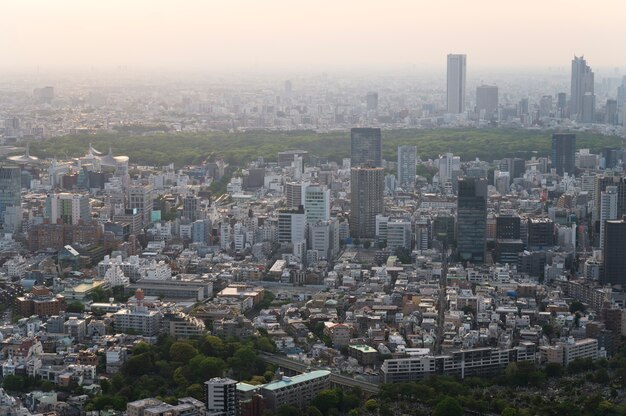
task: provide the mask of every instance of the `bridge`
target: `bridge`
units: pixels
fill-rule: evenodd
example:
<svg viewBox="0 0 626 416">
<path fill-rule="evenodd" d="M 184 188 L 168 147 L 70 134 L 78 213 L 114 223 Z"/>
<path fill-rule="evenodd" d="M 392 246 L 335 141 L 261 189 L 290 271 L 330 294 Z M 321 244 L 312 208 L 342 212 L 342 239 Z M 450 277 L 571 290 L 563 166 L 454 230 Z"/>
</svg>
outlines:
<svg viewBox="0 0 626 416">
<path fill-rule="evenodd" d="M 373 383 L 357 380 L 351 377 L 335 373 L 331 371 L 330 384 L 347 387 L 359 387 L 365 394 L 372 395 L 378 394 L 380 390 L 379 385 Z M 259 356 L 268 362 L 293 371 L 300 373 L 306 372 L 311 370 L 311 368 L 305 364 L 294 360 L 289 359 L 283 356 L 263 352 L 259 352 Z"/>
</svg>

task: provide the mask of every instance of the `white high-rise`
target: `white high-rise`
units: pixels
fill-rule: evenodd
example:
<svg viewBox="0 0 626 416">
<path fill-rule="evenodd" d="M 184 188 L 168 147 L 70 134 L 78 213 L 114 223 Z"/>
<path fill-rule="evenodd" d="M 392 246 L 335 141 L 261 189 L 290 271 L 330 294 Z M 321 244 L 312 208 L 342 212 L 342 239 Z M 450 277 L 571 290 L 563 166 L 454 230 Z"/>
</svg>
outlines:
<svg viewBox="0 0 626 416">
<path fill-rule="evenodd" d="M 448 54 L 447 59 L 447 112 L 455 114 L 463 113 L 465 109 L 466 83 L 466 54 Z"/>
<path fill-rule="evenodd" d="M 237 415 L 237 406 L 238 402 L 237 397 L 237 382 L 238 381 L 226 378 L 213 378 L 205 382 L 205 402 L 208 415 L 233 416 Z"/>
<path fill-rule="evenodd" d="M 410 187 L 414 186 L 416 173 L 417 147 L 410 145 L 398 146 L 397 176 L 400 187 Z"/>
<path fill-rule="evenodd" d="M 330 219 L 330 190 L 323 186 L 309 186 L 305 188 L 304 204 L 307 224 L 312 224 Z"/>
<path fill-rule="evenodd" d="M 618 194 L 616 186 L 607 186 L 605 191 L 601 193 L 600 204 L 600 243 L 599 245 L 600 249 L 604 249 L 604 238 L 606 221 L 618 219 Z"/>
</svg>

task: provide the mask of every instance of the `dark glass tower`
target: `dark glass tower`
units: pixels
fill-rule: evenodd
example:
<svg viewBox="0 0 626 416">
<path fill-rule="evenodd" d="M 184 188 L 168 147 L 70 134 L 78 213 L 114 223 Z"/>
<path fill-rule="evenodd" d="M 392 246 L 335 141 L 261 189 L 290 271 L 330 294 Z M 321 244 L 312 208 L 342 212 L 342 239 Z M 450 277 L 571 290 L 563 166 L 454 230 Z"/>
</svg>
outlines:
<svg viewBox="0 0 626 416">
<path fill-rule="evenodd" d="M 573 176 L 575 172 L 575 162 L 576 140 L 575 134 L 561 133 L 554 133 L 552 136 L 552 167 L 556 168 L 557 174 L 562 176 L 566 173 L 571 176 Z"/>
<path fill-rule="evenodd" d="M 608 220 L 605 224 L 603 257 L 604 255 L 604 273 L 602 279 L 602 283 L 607 284 L 617 284 L 626 285 L 626 222 L 623 220 Z"/>
<path fill-rule="evenodd" d="M 459 178 L 458 187 L 457 212 L 457 251 L 459 260 L 464 262 L 479 263 L 484 263 L 485 259 L 486 245 L 487 194 L 487 181 L 483 178 L 467 177 Z"/>
<path fill-rule="evenodd" d="M 367 165 L 371 167 L 382 167 L 382 145 L 381 130 L 378 128 L 351 128 L 351 167 L 357 167 Z"/>
</svg>

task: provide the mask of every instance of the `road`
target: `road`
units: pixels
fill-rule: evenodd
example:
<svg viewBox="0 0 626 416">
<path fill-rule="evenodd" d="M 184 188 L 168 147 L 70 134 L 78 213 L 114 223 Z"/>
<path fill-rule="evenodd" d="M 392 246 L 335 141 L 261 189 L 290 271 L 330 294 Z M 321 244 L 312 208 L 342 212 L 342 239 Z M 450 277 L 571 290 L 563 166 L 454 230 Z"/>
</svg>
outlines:
<svg viewBox="0 0 626 416">
<path fill-rule="evenodd" d="M 331 383 L 334 384 L 349 387 L 359 387 L 364 393 L 373 394 L 378 394 L 380 390 L 379 385 L 354 379 L 348 376 L 342 375 L 332 372 L 331 373 Z M 310 369 L 307 365 L 287 358 L 282 356 L 263 352 L 259 352 L 259 355 L 266 361 L 297 372 L 305 372 Z"/>
</svg>

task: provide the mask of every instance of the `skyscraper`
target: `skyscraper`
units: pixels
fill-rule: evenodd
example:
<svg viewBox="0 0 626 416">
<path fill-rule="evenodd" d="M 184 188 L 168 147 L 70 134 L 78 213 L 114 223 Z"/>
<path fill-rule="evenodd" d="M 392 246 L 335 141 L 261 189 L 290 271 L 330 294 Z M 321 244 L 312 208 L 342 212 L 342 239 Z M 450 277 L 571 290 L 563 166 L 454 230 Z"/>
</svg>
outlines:
<svg viewBox="0 0 626 416">
<path fill-rule="evenodd" d="M 604 284 L 626 284 L 626 275 L 624 272 L 626 269 L 626 222 L 623 220 L 610 220 L 605 223 L 603 260 L 604 264 L 604 273 L 601 282 Z"/>
<path fill-rule="evenodd" d="M 556 168 L 557 174 L 562 176 L 566 173 L 571 176 L 573 176 L 575 172 L 575 162 L 576 140 L 575 134 L 563 133 L 554 133 L 552 136 L 552 152 L 551 156 L 552 160 L 552 167 Z"/>
<path fill-rule="evenodd" d="M 137 185 L 133 185 L 128 188 L 127 208 L 132 209 L 137 208 L 142 215 L 142 226 L 146 227 L 150 224 L 153 207 L 153 186 L 150 184 L 144 185 L 141 184 Z"/>
<path fill-rule="evenodd" d="M 610 220 L 614 220 L 618 218 L 618 190 L 617 186 L 607 186 L 605 191 L 601 192 L 600 223 L 600 248 L 604 249 L 605 225 L 606 221 Z"/>
<path fill-rule="evenodd" d="M 351 128 L 351 167 L 357 167 L 365 164 L 376 167 L 382 167 L 382 141 L 380 128 Z"/>
<path fill-rule="evenodd" d="M 0 224 L 4 225 L 4 217 L 5 213 L 9 207 L 14 207 L 21 208 L 21 173 L 20 168 L 16 166 L 0 165 Z"/>
<path fill-rule="evenodd" d="M 378 168 L 357 167 L 351 169 L 351 194 L 350 233 L 353 238 L 374 238 L 376 233 L 376 215 L 384 213 L 384 169 Z"/>
<path fill-rule="evenodd" d="M 371 91 L 366 94 L 366 107 L 368 111 L 373 111 L 377 110 L 378 106 L 378 93 L 376 92 Z"/>
<path fill-rule="evenodd" d="M 456 114 L 464 112 L 465 108 L 466 78 L 466 55 L 462 54 L 448 54 L 447 59 L 447 112 Z"/>
<path fill-rule="evenodd" d="M 487 203 L 487 181 L 483 178 L 467 177 L 459 178 L 458 187 L 457 212 L 457 248 L 459 260 L 464 262 L 479 263 L 485 263 L 486 241 Z"/>
<path fill-rule="evenodd" d="M 398 146 L 397 176 L 399 185 L 403 187 L 409 186 L 410 187 L 414 186 L 416 174 L 416 168 L 417 150 L 416 146 L 408 145 Z"/>
<path fill-rule="evenodd" d="M 479 114 L 484 110 L 484 118 L 488 120 L 493 118 L 497 110 L 498 106 L 498 86 L 481 85 L 476 88 L 476 109 Z"/>
<path fill-rule="evenodd" d="M 586 62 L 584 57 L 576 57 L 572 60 L 571 79 L 571 86 L 569 108 L 571 117 L 582 122 L 592 122 L 595 114 L 594 76 L 593 72 Z"/>
</svg>

